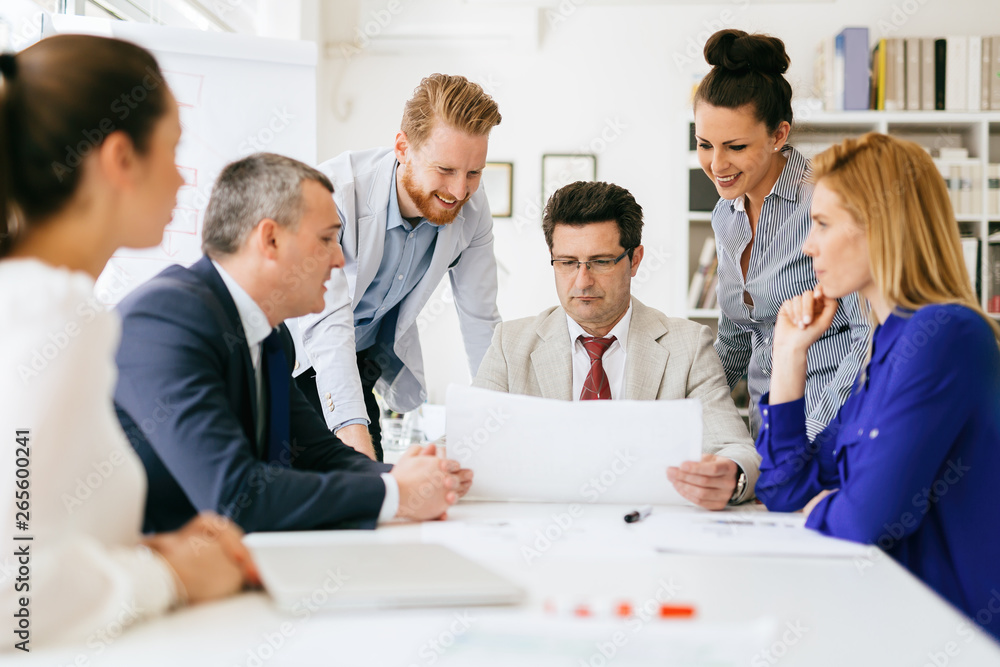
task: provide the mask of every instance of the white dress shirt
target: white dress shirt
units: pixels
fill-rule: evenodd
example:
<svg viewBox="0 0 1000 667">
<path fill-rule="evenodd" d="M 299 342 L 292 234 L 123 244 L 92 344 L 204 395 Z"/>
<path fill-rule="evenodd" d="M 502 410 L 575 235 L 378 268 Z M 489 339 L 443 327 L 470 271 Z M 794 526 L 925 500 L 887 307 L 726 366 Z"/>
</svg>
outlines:
<svg viewBox="0 0 1000 667">
<path fill-rule="evenodd" d="M 602 358 L 603 367 L 609 381 L 612 399 L 623 397 L 628 330 L 631 319 L 632 309 L 631 302 L 626 313 L 604 338 L 616 337 L 616 340 L 606 350 Z M 579 400 L 587 376 L 591 368 L 590 356 L 582 342 L 578 339 L 581 335 L 591 337 L 580 325 L 567 314 L 567 321 L 572 348 L 573 368 L 573 400 Z"/>
<path fill-rule="evenodd" d="M 13 614 L 22 596 L 30 598 L 31 648 L 58 640 L 101 643 L 101 632 L 114 633 L 142 618 L 163 613 L 179 599 L 172 570 L 163 559 L 140 545 L 146 490 L 146 475 L 114 412 L 112 397 L 117 378 L 114 356 L 121 335 L 118 315 L 107 311 L 93 296 L 94 281 L 87 274 L 56 268 L 33 259 L 0 259 L 0 438 L 4 441 L 0 458 L 0 544 L 0 616 L 7 620 L 3 650 L 10 650 L 17 639 L 11 633 Z M 14 578 L 21 564 L 14 554 L 14 545 L 27 547 L 30 555 L 30 590 L 16 591 Z M 27 531 L 15 529 L 15 493 L 28 492 Z M 16 452 L 15 431 L 30 430 L 26 452 Z M 28 459 L 29 477 L 17 477 L 16 456 Z M 28 489 L 17 486 L 17 479 L 28 479 Z M 15 541 L 15 537 L 29 537 L 33 540 Z"/>
<path fill-rule="evenodd" d="M 258 402 L 258 406 L 264 404 L 264 389 L 260 363 L 262 343 L 273 330 L 266 315 L 257 303 L 219 263 L 212 259 L 213 265 L 219 273 L 235 304 L 244 330 L 255 374 Z M 386 494 L 377 520 L 383 521 L 394 518 L 398 511 L 399 501 L 399 489 L 397 480 L 389 473 L 382 473 L 381 477 L 385 485 Z M 259 442 L 264 435 L 261 430 L 266 420 L 258 418 L 257 425 Z"/>
</svg>

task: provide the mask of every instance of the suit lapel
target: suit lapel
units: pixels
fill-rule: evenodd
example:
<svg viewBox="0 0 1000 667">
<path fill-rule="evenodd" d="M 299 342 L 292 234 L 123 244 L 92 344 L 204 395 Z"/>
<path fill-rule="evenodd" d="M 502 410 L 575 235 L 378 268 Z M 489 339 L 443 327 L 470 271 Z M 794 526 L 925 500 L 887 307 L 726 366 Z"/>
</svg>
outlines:
<svg viewBox="0 0 1000 667">
<path fill-rule="evenodd" d="M 354 302 L 358 302 L 374 279 L 380 266 L 385 244 L 388 202 L 391 191 L 392 180 L 395 176 L 395 155 L 391 152 L 379 162 L 376 175 L 372 180 L 363 208 L 357 210 L 357 234 L 359 247 Z"/>
<path fill-rule="evenodd" d="M 531 354 L 531 363 L 542 397 L 563 400 L 572 400 L 572 356 L 565 310 L 557 307 L 543 322 L 536 331 L 542 341 Z"/>
<path fill-rule="evenodd" d="M 206 284 L 216 297 L 226 317 L 224 334 L 226 349 L 232 351 L 234 347 L 239 350 L 244 374 L 241 391 L 245 392 L 243 399 L 251 405 L 250 420 L 248 434 L 254 434 L 256 419 L 259 410 L 256 387 L 256 378 L 251 359 L 245 333 L 235 303 L 224 282 L 208 256 L 204 256 L 188 269 L 196 275 Z"/>
<path fill-rule="evenodd" d="M 632 302 L 633 311 L 628 336 L 628 345 L 626 361 L 624 399 L 637 400 L 655 400 L 665 371 L 669 352 L 656 342 L 667 332 L 665 325 L 651 313 L 649 309 L 633 297 Z"/>
</svg>

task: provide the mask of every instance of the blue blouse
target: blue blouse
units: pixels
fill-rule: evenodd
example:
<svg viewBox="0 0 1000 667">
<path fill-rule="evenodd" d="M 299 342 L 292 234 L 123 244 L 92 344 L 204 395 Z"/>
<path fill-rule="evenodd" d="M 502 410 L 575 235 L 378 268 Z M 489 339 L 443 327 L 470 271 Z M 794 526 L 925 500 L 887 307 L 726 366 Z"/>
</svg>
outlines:
<svg viewBox="0 0 1000 667">
<path fill-rule="evenodd" d="M 1000 348 L 988 324 L 976 312 L 959 305 L 932 305 L 902 316 L 893 313 L 874 333 L 871 361 L 865 378 L 830 424 L 811 444 L 806 436 L 803 400 L 768 406 L 766 395 L 760 407 L 762 428 L 755 445 L 762 458 L 756 494 L 770 510 L 798 511 L 823 489 L 839 489 L 816 504 L 805 524 L 823 534 L 877 545 L 994 636 L 1000 638 L 1000 463 Z"/>
</svg>

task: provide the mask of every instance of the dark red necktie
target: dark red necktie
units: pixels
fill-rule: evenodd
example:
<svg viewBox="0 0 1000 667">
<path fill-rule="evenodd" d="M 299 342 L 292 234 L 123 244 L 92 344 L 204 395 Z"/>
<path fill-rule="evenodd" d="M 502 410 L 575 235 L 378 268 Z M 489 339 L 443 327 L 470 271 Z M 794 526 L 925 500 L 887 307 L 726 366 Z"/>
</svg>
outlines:
<svg viewBox="0 0 1000 667">
<path fill-rule="evenodd" d="M 609 381 L 604 369 L 602 360 L 603 356 L 612 343 L 617 339 L 613 336 L 609 338 L 588 337 L 580 335 L 577 339 L 582 342 L 591 360 L 591 367 L 581 391 L 580 400 L 608 400 L 612 399 Z"/>
</svg>

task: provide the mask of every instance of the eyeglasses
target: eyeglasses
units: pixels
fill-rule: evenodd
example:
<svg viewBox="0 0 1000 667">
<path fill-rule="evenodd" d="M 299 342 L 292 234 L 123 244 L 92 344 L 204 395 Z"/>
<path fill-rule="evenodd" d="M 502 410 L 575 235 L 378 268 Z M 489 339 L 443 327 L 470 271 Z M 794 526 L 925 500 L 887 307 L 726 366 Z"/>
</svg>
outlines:
<svg viewBox="0 0 1000 667">
<path fill-rule="evenodd" d="M 627 255 L 630 255 L 633 249 L 629 248 L 624 251 L 621 255 L 613 259 L 595 259 L 587 261 L 552 259 L 550 263 L 558 274 L 568 275 L 576 273 L 582 265 L 586 266 L 587 270 L 596 274 L 607 273 L 613 270 L 615 266 L 619 262 Z"/>
</svg>

